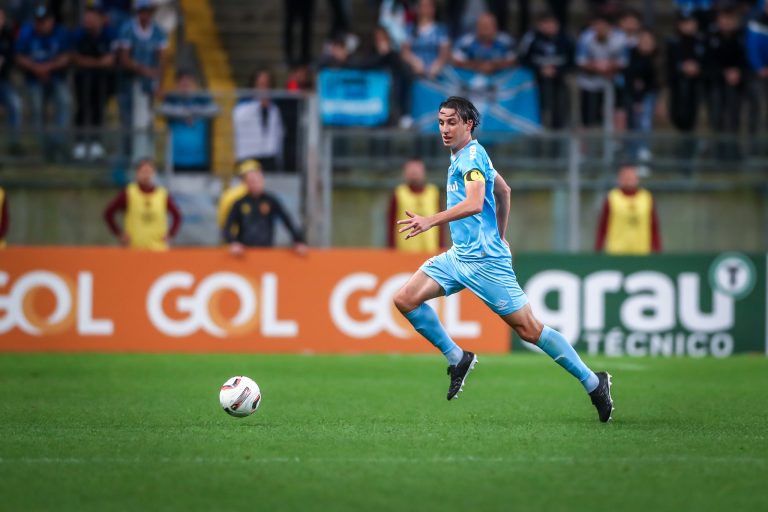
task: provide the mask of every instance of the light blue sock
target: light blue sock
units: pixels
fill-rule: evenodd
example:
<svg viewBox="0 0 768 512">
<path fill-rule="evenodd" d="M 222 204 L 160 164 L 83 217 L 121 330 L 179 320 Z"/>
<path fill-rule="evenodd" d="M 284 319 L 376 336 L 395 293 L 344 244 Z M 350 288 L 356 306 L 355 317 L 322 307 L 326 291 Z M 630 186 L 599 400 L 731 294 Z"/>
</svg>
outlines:
<svg viewBox="0 0 768 512">
<path fill-rule="evenodd" d="M 536 345 L 552 358 L 558 364 L 579 380 L 588 393 L 594 390 L 598 385 L 598 379 L 594 372 L 589 369 L 583 362 L 568 341 L 557 331 L 545 325 Z"/>
<path fill-rule="evenodd" d="M 423 303 L 418 307 L 404 315 L 417 331 L 441 351 L 448 361 L 450 365 L 455 365 L 459 363 L 463 355 L 463 350 L 452 340 L 443 327 L 436 313 L 429 305 Z"/>
</svg>

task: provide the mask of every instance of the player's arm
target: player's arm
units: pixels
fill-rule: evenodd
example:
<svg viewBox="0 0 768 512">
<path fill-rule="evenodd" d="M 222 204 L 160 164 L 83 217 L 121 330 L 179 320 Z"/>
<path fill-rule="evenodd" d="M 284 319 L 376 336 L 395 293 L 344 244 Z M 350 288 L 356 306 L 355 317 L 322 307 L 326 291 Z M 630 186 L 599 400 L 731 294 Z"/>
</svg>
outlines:
<svg viewBox="0 0 768 512">
<path fill-rule="evenodd" d="M 411 212 L 405 211 L 409 218 L 397 222 L 401 227 L 398 232 L 411 231 L 407 234 L 406 239 L 416 236 L 434 227 L 481 213 L 485 195 L 485 178 L 480 170 L 474 169 L 465 174 L 465 184 L 466 198 L 449 209 L 427 217 L 418 216 Z"/>
<path fill-rule="evenodd" d="M 505 241 L 505 235 L 508 223 L 509 214 L 511 203 L 511 189 L 507 184 L 503 177 L 497 172 L 494 181 L 494 195 L 496 203 L 496 211 L 497 225 L 500 237 Z"/>
</svg>

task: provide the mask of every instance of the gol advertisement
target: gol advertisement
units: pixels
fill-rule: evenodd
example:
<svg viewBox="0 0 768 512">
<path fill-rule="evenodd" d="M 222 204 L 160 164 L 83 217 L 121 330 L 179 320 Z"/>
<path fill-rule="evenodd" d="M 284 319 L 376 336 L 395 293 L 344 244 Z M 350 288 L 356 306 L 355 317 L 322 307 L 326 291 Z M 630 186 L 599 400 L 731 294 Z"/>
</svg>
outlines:
<svg viewBox="0 0 768 512">
<path fill-rule="evenodd" d="M 225 249 L 175 249 L 161 254 L 113 248 L 11 248 L 0 252 L 0 351 L 249 352 L 432 352 L 436 349 L 417 334 L 393 306 L 392 297 L 426 258 L 376 250 L 318 250 L 301 257 L 288 250 L 252 250 L 242 257 L 231 256 Z M 508 352 L 510 339 L 508 327 L 468 291 L 432 302 L 451 337 L 480 352 Z"/>
</svg>

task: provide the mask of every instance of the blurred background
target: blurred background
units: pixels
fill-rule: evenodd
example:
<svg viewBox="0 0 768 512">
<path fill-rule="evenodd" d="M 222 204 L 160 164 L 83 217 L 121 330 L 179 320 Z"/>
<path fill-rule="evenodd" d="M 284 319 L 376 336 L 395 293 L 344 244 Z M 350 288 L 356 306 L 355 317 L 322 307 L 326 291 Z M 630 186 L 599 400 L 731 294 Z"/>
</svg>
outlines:
<svg viewBox="0 0 768 512">
<path fill-rule="evenodd" d="M 238 164 L 255 159 L 266 174 L 266 188 L 278 197 L 312 246 L 377 247 L 393 245 L 390 220 L 394 192 L 408 160 L 423 159 L 426 181 L 442 187 L 448 157 L 436 134 L 435 109 L 450 93 L 470 96 L 484 115 L 477 135 L 512 188 L 512 210 L 508 236 L 515 251 L 591 251 L 604 249 L 606 195 L 616 184 L 619 167 L 631 164 L 642 186 L 652 193 L 657 241 L 648 250 L 668 252 L 765 251 L 768 247 L 767 171 L 768 145 L 768 17 L 762 1 L 671 1 L 551 0 L 546 2 L 477 0 L 78 0 L 42 3 L 25 0 L 3 0 L 0 4 L 0 182 L 5 192 L 5 238 L 9 244 L 99 245 L 117 243 L 102 215 L 111 198 L 132 180 L 138 160 L 150 157 L 182 216 L 174 245 L 216 245 L 222 240 L 216 212 L 220 193 L 237 180 Z M 280 226 L 275 244 L 291 240 Z"/>
</svg>

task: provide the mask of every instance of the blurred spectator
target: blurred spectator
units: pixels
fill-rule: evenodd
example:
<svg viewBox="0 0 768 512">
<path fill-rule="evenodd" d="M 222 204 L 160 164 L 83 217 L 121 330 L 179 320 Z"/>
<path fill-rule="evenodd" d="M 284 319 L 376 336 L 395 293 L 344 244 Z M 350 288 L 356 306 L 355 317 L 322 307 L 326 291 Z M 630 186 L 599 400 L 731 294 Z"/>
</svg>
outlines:
<svg viewBox="0 0 768 512">
<path fill-rule="evenodd" d="M 759 129 L 760 113 L 760 106 L 762 106 L 765 115 L 763 128 L 768 127 L 768 1 L 763 5 L 763 9 L 757 17 L 749 22 L 747 32 L 746 42 L 748 59 L 754 76 L 751 82 L 751 96 L 759 101 L 753 112 L 753 125 L 750 129 L 753 133 Z"/>
<path fill-rule="evenodd" d="M 295 67 L 291 70 L 286 83 L 286 89 L 290 91 L 299 91 L 310 92 L 314 89 L 313 76 L 308 66 L 304 65 Z"/>
<path fill-rule="evenodd" d="M 291 67 L 299 65 L 304 66 L 308 65 L 311 61 L 312 30 L 314 7 L 314 0 L 286 0 L 284 7 L 284 20 L 283 37 L 284 49 L 286 53 L 286 63 Z M 299 24 L 299 35 L 300 45 L 298 53 L 294 50 L 295 46 L 294 26 Z"/>
<path fill-rule="evenodd" d="M 707 34 L 710 30 L 715 19 L 714 7 L 715 7 L 715 0 L 673 0 L 677 11 L 686 15 L 690 15 L 696 18 L 698 27 L 703 34 Z"/>
<path fill-rule="evenodd" d="M 550 129 L 558 130 L 565 127 L 568 117 L 568 90 L 565 79 L 573 64 L 574 45 L 573 41 L 561 28 L 557 19 L 551 13 L 545 13 L 537 19 L 535 30 L 527 33 L 523 38 L 520 45 L 521 62 L 535 71 L 539 95 L 540 112 L 542 125 Z"/>
<path fill-rule="evenodd" d="M 408 37 L 402 47 L 401 55 L 414 75 L 431 79 L 436 78 L 450 59 L 450 42 L 445 26 L 437 22 L 435 0 L 419 0 L 417 7 L 417 17 L 416 22 L 409 30 Z"/>
<path fill-rule="evenodd" d="M 600 126 L 604 120 L 606 102 L 605 95 L 606 91 L 615 92 L 616 81 L 627 63 L 627 57 L 624 37 L 621 32 L 613 27 L 608 17 L 600 15 L 595 17 L 592 21 L 589 28 L 582 33 L 577 43 L 576 56 L 576 63 L 580 70 L 577 80 L 577 84 L 580 90 L 580 98 L 582 123 L 584 127 Z"/>
<path fill-rule="evenodd" d="M 628 52 L 637 46 L 643 26 L 640 13 L 633 9 L 627 9 L 619 16 L 618 26 L 625 38 L 625 43 Z"/>
<path fill-rule="evenodd" d="M 25 72 L 26 80 L 25 87 L 29 98 L 32 117 L 36 128 L 42 137 L 42 144 L 47 158 L 51 159 L 64 151 L 63 141 L 66 135 L 65 130 L 69 127 L 71 112 L 71 100 L 69 88 L 66 79 L 66 70 L 70 62 L 69 43 L 65 29 L 57 25 L 50 11 L 44 6 L 39 6 L 35 8 L 33 24 L 22 27 L 16 46 L 16 62 Z M 53 102 L 55 113 L 54 119 L 55 133 L 49 135 L 43 132 L 46 122 L 46 111 L 48 102 Z"/>
<path fill-rule="evenodd" d="M 220 229 L 223 230 L 230 212 L 233 204 L 248 193 L 248 189 L 245 183 L 245 177 L 248 172 L 255 171 L 261 172 L 261 167 L 259 162 L 252 159 L 244 161 L 237 165 L 238 183 L 223 190 L 220 197 L 217 209 L 217 223 Z M 237 231 L 235 226 L 232 234 L 236 235 Z"/>
<path fill-rule="evenodd" d="M 184 70 L 179 70 L 176 76 L 176 90 L 167 94 L 158 110 L 167 120 L 171 136 L 173 169 L 178 170 L 210 170 L 212 162 L 211 134 L 212 130 L 212 118 L 219 114 L 220 109 L 208 93 L 200 91 L 195 75 L 191 72 Z"/>
<path fill-rule="evenodd" d="M 698 32 L 698 21 L 690 14 L 680 12 L 676 24 L 676 34 L 667 40 L 666 51 L 666 76 L 669 89 L 669 111 L 672 124 L 679 130 L 685 133 L 693 131 L 696 125 L 700 96 L 704 83 L 704 68 L 707 51 L 707 42 Z"/>
<path fill-rule="evenodd" d="M 639 179 L 636 167 L 632 165 L 623 165 L 618 173 L 618 187 L 611 190 L 604 201 L 598 224 L 595 251 L 613 255 L 644 255 L 661 251 L 660 229 L 653 196 L 648 190 L 639 187 Z"/>
<path fill-rule="evenodd" d="M 21 100 L 11 80 L 10 73 L 14 63 L 15 56 L 13 32 L 7 19 L 4 10 L 0 8 L 0 106 L 4 111 L 8 127 L 8 152 L 15 155 L 22 153 L 19 143 L 19 132 L 21 121 Z"/>
<path fill-rule="evenodd" d="M 388 31 L 382 27 L 375 27 L 373 35 L 373 53 L 360 63 L 362 68 L 385 70 L 389 72 L 392 80 L 391 88 L 394 108 L 392 114 L 397 118 L 407 118 L 410 111 L 410 100 L 411 76 L 399 54 L 393 46 Z"/>
<path fill-rule="evenodd" d="M 151 133 L 153 117 L 153 99 L 162 95 L 161 81 L 165 65 L 165 50 L 168 45 L 167 36 L 157 23 L 153 21 L 155 7 L 152 0 L 135 0 L 134 5 L 136 16 L 123 25 L 119 39 L 119 59 L 123 72 L 118 98 L 122 128 L 131 142 L 126 145 L 134 157 L 153 154 Z"/>
<path fill-rule="evenodd" d="M 732 9 L 725 9 L 718 12 L 716 19 L 716 29 L 709 38 L 708 55 L 707 61 L 710 65 L 711 83 L 711 110 L 714 130 L 719 133 L 737 134 L 740 128 L 741 108 L 745 90 L 746 73 L 748 72 L 748 64 L 741 26 L 740 14 Z M 736 141 L 729 141 L 719 145 L 719 157 L 737 158 Z"/>
<path fill-rule="evenodd" d="M 388 33 L 391 43 L 395 50 L 399 50 L 407 38 L 407 29 L 414 17 L 414 13 L 411 4 L 411 0 L 381 0 L 379 11 L 378 25 L 384 28 Z"/>
<path fill-rule="evenodd" d="M 331 38 L 326 47 L 326 51 L 322 55 L 318 64 L 318 68 L 342 68 L 350 66 L 350 52 L 347 46 L 345 38 L 342 36 L 336 36 Z"/>
<path fill-rule="evenodd" d="M 569 28 L 570 8 L 570 0 L 547 0 L 548 8 L 557 20 L 559 25 L 563 31 L 568 32 Z"/>
<path fill-rule="evenodd" d="M 136 179 L 118 194 L 109 204 L 104 213 L 105 220 L 110 230 L 120 241 L 122 245 L 136 249 L 143 249 L 160 251 L 168 249 L 168 241 L 175 236 L 181 225 L 181 214 L 169 193 L 164 187 L 155 185 L 155 163 L 150 159 L 143 159 L 138 162 L 135 169 Z M 117 212 L 124 212 L 122 230 L 116 220 Z M 170 230 L 168 226 L 168 214 L 173 218 Z"/>
<path fill-rule="evenodd" d="M 105 152 L 100 140 L 99 131 L 103 123 L 105 106 L 107 101 L 110 82 L 113 78 L 115 59 L 115 36 L 107 26 L 105 16 L 96 7 L 89 7 L 84 10 L 82 24 L 73 34 L 73 61 L 75 68 L 74 80 L 76 100 L 75 121 L 77 142 L 73 150 L 73 158 L 80 160 L 86 158 L 99 159 L 104 157 Z"/>
<path fill-rule="evenodd" d="M 628 115 L 628 124 L 631 131 L 640 133 L 646 136 L 632 144 L 636 149 L 633 156 L 645 161 L 649 160 L 652 156 L 647 143 L 647 136 L 652 130 L 658 90 L 657 65 L 657 44 L 654 34 L 647 30 L 642 30 L 639 35 L 637 45 L 631 50 L 628 65 L 625 71 L 625 84 L 627 97 Z"/>
<path fill-rule="evenodd" d="M 484 13 L 477 19 L 476 34 L 468 34 L 457 41 L 453 54 L 453 64 L 458 67 L 468 69 L 482 73 L 490 74 L 514 66 L 517 59 L 514 49 L 514 41 L 508 34 L 499 32 L 497 28 L 496 20 L 492 14 Z"/>
<path fill-rule="evenodd" d="M 119 34 L 124 24 L 130 20 L 131 14 L 131 6 L 132 0 L 93 0 L 93 4 L 94 6 L 98 5 L 107 17 L 107 22 L 110 28 L 117 34 Z"/>
<path fill-rule="evenodd" d="M 253 96 L 246 99 L 238 104 L 233 111 L 236 159 L 239 163 L 247 159 L 257 159 L 265 170 L 277 170 L 282 164 L 284 129 L 281 113 L 277 106 L 270 100 L 269 91 L 272 86 L 272 75 L 267 71 L 263 70 L 256 73 L 252 81 L 254 92 Z"/>
<path fill-rule="evenodd" d="M 7 195 L 4 189 L 0 186 L 0 249 L 5 248 L 6 246 L 6 237 L 8 232 L 9 226 L 8 204 Z"/>
<path fill-rule="evenodd" d="M 406 211 L 423 216 L 434 215 L 441 210 L 439 189 L 435 185 L 426 183 L 426 168 L 423 161 L 415 157 L 405 162 L 403 169 L 403 178 L 404 182 L 396 187 L 391 197 L 388 216 L 388 247 L 405 252 L 437 253 L 441 245 L 441 229 L 436 229 L 425 232 L 423 236 L 412 238 L 406 241 L 405 233 L 398 233 L 397 220 L 407 218 Z"/>
<path fill-rule="evenodd" d="M 243 177 L 248 193 L 233 204 L 228 215 L 222 234 L 229 244 L 232 254 L 239 255 L 243 253 L 245 247 L 272 247 L 274 243 L 274 233 L 276 221 L 280 220 L 290 233 L 293 239 L 296 251 L 303 254 L 306 249 L 302 234 L 295 226 L 277 198 L 264 190 L 264 178 L 262 172 L 258 170 L 248 170 Z"/>
</svg>

